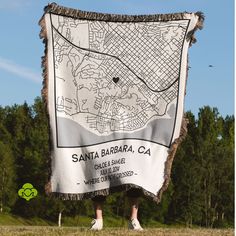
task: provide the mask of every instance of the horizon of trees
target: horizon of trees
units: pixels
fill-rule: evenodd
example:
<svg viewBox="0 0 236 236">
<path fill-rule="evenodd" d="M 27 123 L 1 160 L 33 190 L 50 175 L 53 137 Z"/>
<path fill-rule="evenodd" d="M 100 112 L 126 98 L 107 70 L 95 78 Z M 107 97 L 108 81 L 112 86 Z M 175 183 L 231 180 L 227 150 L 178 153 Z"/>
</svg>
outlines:
<svg viewBox="0 0 236 236">
<path fill-rule="evenodd" d="M 189 110 L 186 114 L 189 121 L 187 137 L 179 147 L 173 162 L 171 180 L 167 191 L 163 194 L 162 201 L 158 204 L 146 199 L 141 200 L 139 212 L 141 223 L 146 224 L 151 220 L 166 224 L 184 224 L 188 226 L 197 225 L 207 227 L 226 227 L 234 225 L 234 116 L 221 117 L 217 109 L 205 106 L 200 108 L 197 119 Z M 23 217 L 38 217 L 56 222 L 59 213 L 63 211 L 63 214 L 69 216 L 84 215 L 93 217 L 93 206 L 91 200 L 79 201 L 64 201 L 46 196 L 44 186 L 48 178 L 48 168 L 50 164 L 49 151 L 49 127 L 44 105 L 41 98 L 37 97 L 32 105 L 26 104 L 0 107 L 0 213 L 5 212 L 13 213 Z M 123 193 L 116 193 L 108 197 L 104 211 L 105 215 L 128 218 L 129 210 Z M 31 183 L 38 191 L 38 196 L 30 201 L 26 201 L 18 196 L 17 191 L 27 182 Z"/>
</svg>

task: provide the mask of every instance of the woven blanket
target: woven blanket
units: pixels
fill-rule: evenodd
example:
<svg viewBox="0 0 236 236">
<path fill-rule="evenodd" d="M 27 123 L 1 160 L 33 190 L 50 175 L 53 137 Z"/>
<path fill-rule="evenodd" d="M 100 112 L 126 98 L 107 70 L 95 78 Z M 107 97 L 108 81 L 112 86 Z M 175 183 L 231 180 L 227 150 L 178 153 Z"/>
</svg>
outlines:
<svg viewBox="0 0 236 236">
<path fill-rule="evenodd" d="M 44 8 L 45 12 L 40 21 L 42 29 L 40 34 L 45 44 L 45 55 L 42 61 L 44 78 L 43 97 L 47 108 L 50 125 L 51 149 L 50 165 L 51 171 L 47 191 L 63 199 L 78 200 L 89 198 L 99 195 L 107 195 L 113 192 L 137 188 L 142 190 L 145 195 L 159 203 L 163 191 L 167 188 L 170 178 L 172 162 L 178 145 L 186 133 L 186 122 L 184 118 L 184 100 L 188 65 L 187 61 L 188 49 L 191 44 L 195 42 L 194 33 L 197 29 L 201 28 L 204 18 L 201 12 L 193 13 L 158 14 L 152 15 L 119 15 L 88 12 L 63 7 L 53 3 Z"/>
</svg>

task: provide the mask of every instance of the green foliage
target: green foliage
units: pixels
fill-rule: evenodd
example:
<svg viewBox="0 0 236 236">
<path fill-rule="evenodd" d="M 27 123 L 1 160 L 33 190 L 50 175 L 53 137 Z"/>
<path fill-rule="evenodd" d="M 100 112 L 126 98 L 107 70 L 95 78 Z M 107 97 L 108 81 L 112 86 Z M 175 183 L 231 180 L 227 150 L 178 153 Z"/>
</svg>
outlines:
<svg viewBox="0 0 236 236">
<path fill-rule="evenodd" d="M 234 117 L 228 117 L 224 120 L 219 114 L 216 108 L 211 108 L 207 106 L 200 109 L 198 121 L 196 121 L 191 113 L 187 114 L 189 121 L 189 131 L 187 137 L 178 150 L 174 163 L 172 176 L 173 176 L 174 193 L 170 208 L 170 220 L 175 221 L 183 222 L 188 226 L 195 224 L 207 227 L 216 227 L 225 225 L 227 222 L 233 225 L 234 203 L 234 156 L 233 133 Z"/>
<path fill-rule="evenodd" d="M 0 212 L 7 211 L 12 207 L 16 199 L 17 195 L 13 193 L 16 188 L 15 184 L 14 182 L 16 177 L 15 174 L 14 158 L 10 147 L 8 144 L 4 144 L 3 141 L 0 141 Z"/>
<path fill-rule="evenodd" d="M 224 227 L 233 226 L 234 222 L 234 116 L 221 117 L 217 109 L 206 106 L 199 110 L 198 119 L 190 112 L 185 113 L 189 121 L 188 130 L 188 135 L 178 149 L 172 168 L 172 179 L 167 190 L 163 195 L 162 200 L 158 205 L 144 197 L 140 203 L 139 215 L 142 225 L 153 226 L 165 224 L 184 224 L 189 227 L 196 225 L 208 227 Z M 42 99 L 38 97 L 32 106 L 28 104 L 0 107 L 0 216 L 9 211 L 28 220 L 40 218 L 56 224 L 60 211 L 62 215 L 62 221 L 68 225 L 88 226 L 90 220 L 93 216 L 93 204 L 91 200 L 79 201 L 64 201 L 47 197 L 44 192 L 44 186 L 50 176 L 48 170 L 50 165 L 49 150 L 49 130 L 48 121 Z M 104 207 L 104 214 L 107 226 L 124 226 L 127 222 L 130 212 L 128 201 L 124 193 L 116 193 L 109 196 Z M 17 192 L 24 183 L 30 183 L 38 190 L 38 196 L 28 202 L 18 197 Z"/>
</svg>

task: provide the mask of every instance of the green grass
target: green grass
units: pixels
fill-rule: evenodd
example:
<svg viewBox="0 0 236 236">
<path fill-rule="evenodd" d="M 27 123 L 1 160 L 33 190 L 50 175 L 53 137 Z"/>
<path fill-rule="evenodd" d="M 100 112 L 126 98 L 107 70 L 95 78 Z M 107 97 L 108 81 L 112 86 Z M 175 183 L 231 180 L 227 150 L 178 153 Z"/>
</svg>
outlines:
<svg viewBox="0 0 236 236">
<path fill-rule="evenodd" d="M 0 226 L 9 225 L 16 225 L 41 226 L 57 226 L 57 222 L 52 222 L 38 218 L 31 218 L 29 219 L 23 218 L 19 216 L 14 215 L 5 213 L 1 213 L 0 216 Z M 89 227 L 92 219 L 91 217 L 81 216 L 70 217 L 62 215 L 62 226 L 79 227 Z M 108 216 L 110 217 L 105 217 L 104 221 L 104 225 L 107 227 L 127 227 L 127 220 L 123 218 L 114 216 L 114 217 Z M 159 223 L 155 221 L 149 221 L 148 223 L 148 227 L 169 227 L 167 226 Z"/>
<path fill-rule="evenodd" d="M 6 225 L 11 226 L 9 225 L 16 226 L 28 225 L 45 226 L 56 225 L 56 224 L 49 221 L 46 221 L 40 218 L 35 218 L 27 219 L 14 215 L 5 213 L 1 213 L 0 216 L 0 226 L 2 225 Z"/>
<path fill-rule="evenodd" d="M 196 227 L 191 229 L 190 228 L 186 228 L 180 225 L 172 225 L 170 226 L 161 224 L 155 221 L 149 221 L 147 226 L 143 225 L 145 229 L 144 232 L 133 232 L 127 230 L 127 221 L 121 218 L 115 217 L 109 217 L 105 218 L 104 223 L 104 230 L 97 232 L 92 232 L 88 230 L 90 226 L 91 218 L 83 216 L 69 217 L 62 217 L 62 227 L 57 227 L 55 222 L 51 222 L 38 218 L 27 219 L 17 216 L 8 214 L 4 214 L 0 213 L 0 235 L 3 236 L 37 236 L 54 236 L 52 235 L 61 236 L 65 236 L 69 235 L 78 236 L 91 236 L 96 235 L 113 236 L 137 236 L 135 235 L 152 236 L 230 236 L 234 235 L 234 229 L 208 229 Z M 110 227 L 115 226 L 117 227 Z"/>
<path fill-rule="evenodd" d="M 61 236 L 92 236 L 96 235 L 103 236 L 134 236 L 138 235 L 147 236 L 230 236 L 234 235 L 234 229 L 227 229 L 221 230 L 217 229 L 207 229 L 199 228 L 201 229 L 178 228 L 147 228 L 142 232 L 129 231 L 125 228 L 105 228 L 104 230 L 97 232 L 90 232 L 87 228 L 81 227 L 66 227 L 40 226 L 0 226 L 0 235 L 3 236 L 42 236 L 54 236 L 52 235 Z"/>
</svg>

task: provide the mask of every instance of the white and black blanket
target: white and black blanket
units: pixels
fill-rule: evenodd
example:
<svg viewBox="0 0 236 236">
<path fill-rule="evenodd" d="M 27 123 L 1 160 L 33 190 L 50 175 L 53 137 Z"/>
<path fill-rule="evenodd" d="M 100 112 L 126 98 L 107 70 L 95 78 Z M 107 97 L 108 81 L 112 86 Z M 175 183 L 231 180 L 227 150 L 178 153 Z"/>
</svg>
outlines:
<svg viewBox="0 0 236 236">
<path fill-rule="evenodd" d="M 44 81 L 43 95 L 49 116 L 51 135 L 51 171 L 48 191 L 57 195 L 64 199 L 82 199 L 99 195 L 107 195 L 113 191 L 127 190 L 133 187 L 142 189 L 144 194 L 158 202 L 169 181 L 172 161 L 177 147 L 183 137 L 187 127 L 183 119 L 184 101 L 187 73 L 187 59 L 188 49 L 191 43 L 195 42 L 194 33 L 197 29 L 202 27 L 203 16 L 200 12 L 192 13 L 159 14 L 153 15 L 117 15 L 88 12 L 62 7 L 53 3 L 45 7 L 45 12 L 40 22 L 42 28 L 41 35 L 45 43 L 45 55 L 43 59 Z"/>
</svg>

